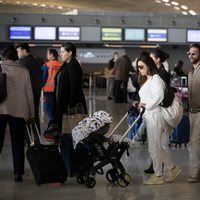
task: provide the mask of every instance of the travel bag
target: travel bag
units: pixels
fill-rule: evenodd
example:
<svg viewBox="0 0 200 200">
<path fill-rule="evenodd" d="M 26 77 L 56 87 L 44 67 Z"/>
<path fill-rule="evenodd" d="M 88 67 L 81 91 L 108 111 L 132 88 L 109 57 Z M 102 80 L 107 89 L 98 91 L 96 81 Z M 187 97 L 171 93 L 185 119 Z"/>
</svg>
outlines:
<svg viewBox="0 0 200 200">
<path fill-rule="evenodd" d="M 174 130 L 170 137 L 170 143 L 173 143 L 177 145 L 181 146 L 181 144 L 187 145 L 188 142 L 189 144 L 190 134 L 190 130 L 189 117 L 187 115 L 183 115 L 182 119 L 178 125 Z"/>
<path fill-rule="evenodd" d="M 35 179 L 35 182 L 39 185 L 43 184 L 44 183 L 52 183 L 59 182 L 63 184 L 66 180 L 68 175 L 67 171 L 65 167 L 59 151 L 58 147 L 54 145 L 46 145 L 42 144 L 41 136 L 40 136 L 36 126 L 35 124 L 35 130 L 39 138 L 40 144 L 35 145 L 33 140 L 32 139 L 31 132 L 28 126 L 26 126 L 26 127 L 31 144 L 28 148 L 26 152 L 27 159 L 29 163 Z"/>
</svg>

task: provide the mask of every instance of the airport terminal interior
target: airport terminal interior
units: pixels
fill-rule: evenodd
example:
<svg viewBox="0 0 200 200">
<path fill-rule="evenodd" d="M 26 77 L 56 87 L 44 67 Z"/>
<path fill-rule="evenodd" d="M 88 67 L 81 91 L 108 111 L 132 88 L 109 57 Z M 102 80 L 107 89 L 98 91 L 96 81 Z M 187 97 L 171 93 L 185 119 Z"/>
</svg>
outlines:
<svg viewBox="0 0 200 200">
<path fill-rule="evenodd" d="M 81 62 L 83 70 L 83 88 L 90 116 L 96 111 L 105 111 L 113 118 L 105 137 L 109 135 L 128 111 L 129 103 L 116 103 L 112 100 L 107 100 L 106 89 L 106 80 L 103 74 L 104 69 L 116 50 L 121 55 L 127 54 L 132 62 L 144 51 L 150 52 L 159 47 L 170 55 L 167 61 L 171 72 L 178 60 L 183 60 L 183 71 L 187 74 L 192 69 L 186 53 L 190 45 L 194 43 L 200 43 L 200 23 L 199 0 L 179 0 L 175 1 L 167 0 L 120 0 L 107 0 L 103 1 L 83 0 L 32 1 L 34 0 L 16 1 L 0 0 L 0 51 L 11 44 L 26 42 L 30 45 L 31 53 L 44 62 L 46 58 L 47 48 L 55 48 L 59 53 L 61 44 L 71 40 L 77 47 L 77 58 Z M 9 128 L 7 128 L 3 150 L 0 156 L 0 200 L 33 200 L 37 199 L 52 200 L 141 200 L 200 200 L 200 183 L 189 183 L 188 179 L 191 174 L 191 157 L 190 144 L 175 145 L 174 143 L 168 143 L 173 162 L 183 170 L 173 183 L 165 183 L 161 185 L 144 185 L 143 182 L 151 176 L 143 172 L 150 166 L 151 161 L 148 151 L 148 139 L 144 142 L 137 142 L 122 154 L 121 162 L 131 179 L 127 186 L 122 187 L 116 181 L 112 183 L 107 179 L 106 174 L 111 167 L 110 163 L 103 167 L 103 174 L 93 174 L 97 184 L 91 189 L 77 182 L 76 177 L 68 177 L 64 184 L 56 183 L 36 184 L 33 174 L 27 159 L 25 159 L 25 174 L 22 182 L 14 181 L 12 157 Z M 43 96 L 41 96 L 40 111 L 41 132 L 43 133 L 48 123 L 48 119 L 43 107 Z M 120 139 L 128 128 L 128 120 L 126 116 L 123 122 L 113 133 Z M 184 102 L 184 114 L 188 116 L 188 102 Z M 187 94 L 188 88 L 186 82 L 182 92 Z M 165 177 L 167 177 L 167 170 L 164 166 L 163 171 Z M 43 136 L 42 139 L 45 144 L 49 144 Z"/>
<path fill-rule="evenodd" d="M 101 200 L 108 199 L 117 200 L 115 199 L 124 200 L 143 200 L 150 199 L 154 200 L 167 199 L 180 200 L 178 199 L 191 200 L 195 200 L 199 199 L 199 189 L 200 183 L 188 183 L 189 171 L 190 173 L 189 164 L 191 160 L 189 146 L 182 145 L 181 147 L 175 147 L 175 145 L 171 143 L 170 151 L 175 164 L 180 166 L 182 170 L 181 174 L 176 179 L 173 183 L 166 183 L 162 185 L 144 185 L 143 181 L 149 178 L 150 175 L 145 174 L 144 171 L 150 165 L 150 161 L 147 146 L 147 142 L 144 143 L 140 142 L 136 143 L 134 147 L 128 149 L 129 157 L 126 152 L 124 152 L 121 161 L 126 171 L 131 177 L 131 181 L 129 185 L 125 187 L 119 186 L 117 182 L 111 183 L 106 179 L 106 173 L 112 166 L 109 164 L 103 167 L 104 175 L 97 174 L 95 175 L 96 185 L 92 188 L 88 188 L 84 185 L 80 184 L 76 181 L 76 177 L 68 177 L 66 182 L 62 185 L 58 183 L 44 184 L 38 186 L 35 182 L 33 175 L 28 162 L 26 159 L 25 174 L 23 177 L 23 182 L 15 182 L 13 174 L 11 148 L 9 134 L 9 129 L 6 133 L 6 138 L 2 154 L 0 158 L 0 198 L 1 200 L 46 199 L 51 200 L 58 199 L 63 200 L 61 199 L 79 200 L 83 199 L 94 200 L 92 199 Z M 97 89 L 95 99 L 91 99 L 89 95 L 89 89 L 84 89 L 90 113 L 91 112 L 103 110 L 109 113 L 113 120 L 110 124 L 110 128 L 106 135 L 108 135 L 115 127 L 126 113 L 128 109 L 128 104 L 125 103 L 121 104 L 117 104 L 110 100 L 108 101 L 105 93 L 105 89 Z M 126 118 L 114 133 L 120 137 L 124 134 L 128 127 Z M 41 124 L 43 129 L 47 126 L 47 120 L 45 114 L 41 111 Z M 167 176 L 167 172 L 164 168 L 164 175 Z"/>
</svg>

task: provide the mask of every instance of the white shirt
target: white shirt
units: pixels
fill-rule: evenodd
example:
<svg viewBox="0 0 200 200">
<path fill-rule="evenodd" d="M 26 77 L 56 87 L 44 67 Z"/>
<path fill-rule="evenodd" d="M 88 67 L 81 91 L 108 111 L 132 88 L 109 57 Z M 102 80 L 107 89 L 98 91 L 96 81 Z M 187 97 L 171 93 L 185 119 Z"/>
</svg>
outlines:
<svg viewBox="0 0 200 200">
<path fill-rule="evenodd" d="M 162 80 L 158 74 L 156 74 L 154 75 L 144 83 L 139 92 L 140 100 L 141 103 L 145 103 L 146 104 L 145 108 L 145 112 L 146 114 L 149 112 L 156 112 L 160 111 L 160 107 L 159 105 L 162 101 L 164 97 L 165 84 L 163 80 Z"/>
</svg>

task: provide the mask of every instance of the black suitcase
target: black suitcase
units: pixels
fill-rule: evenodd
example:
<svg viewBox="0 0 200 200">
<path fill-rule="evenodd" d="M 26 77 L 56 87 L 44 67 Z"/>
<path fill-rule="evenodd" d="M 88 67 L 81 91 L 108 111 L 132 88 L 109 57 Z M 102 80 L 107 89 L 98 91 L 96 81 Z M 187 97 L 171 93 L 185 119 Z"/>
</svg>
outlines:
<svg viewBox="0 0 200 200">
<path fill-rule="evenodd" d="M 67 177 L 68 174 L 61 157 L 58 147 L 54 145 L 48 145 L 39 144 L 28 147 L 26 154 L 27 158 L 34 176 L 35 180 L 38 185 L 45 183 L 53 183 L 58 182 L 63 183 L 66 181 Z M 31 134 L 27 126 L 27 131 L 32 144 L 33 144 Z M 41 138 L 37 130 L 37 133 L 41 144 Z"/>
</svg>

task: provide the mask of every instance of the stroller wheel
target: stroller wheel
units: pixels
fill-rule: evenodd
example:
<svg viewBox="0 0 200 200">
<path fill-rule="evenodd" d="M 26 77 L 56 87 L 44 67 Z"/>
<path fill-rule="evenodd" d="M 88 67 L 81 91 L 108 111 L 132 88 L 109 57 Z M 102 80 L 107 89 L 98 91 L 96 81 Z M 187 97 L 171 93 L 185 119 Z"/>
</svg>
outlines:
<svg viewBox="0 0 200 200">
<path fill-rule="evenodd" d="M 85 185 L 89 188 L 93 188 L 96 184 L 96 180 L 92 177 L 88 177 L 86 181 L 85 180 Z"/>
<path fill-rule="evenodd" d="M 131 180 L 130 174 L 129 176 L 127 173 L 123 173 L 121 174 L 120 174 L 117 180 L 118 185 L 122 187 L 125 187 L 130 184 Z"/>
<path fill-rule="evenodd" d="M 78 175 L 76 179 L 79 184 L 84 184 L 85 182 L 84 177 L 80 175 L 79 177 Z"/>
<path fill-rule="evenodd" d="M 118 171 L 115 169 L 111 169 L 107 171 L 106 176 L 107 180 L 112 183 L 116 181 L 117 181 L 117 179 L 119 175 Z"/>
</svg>

